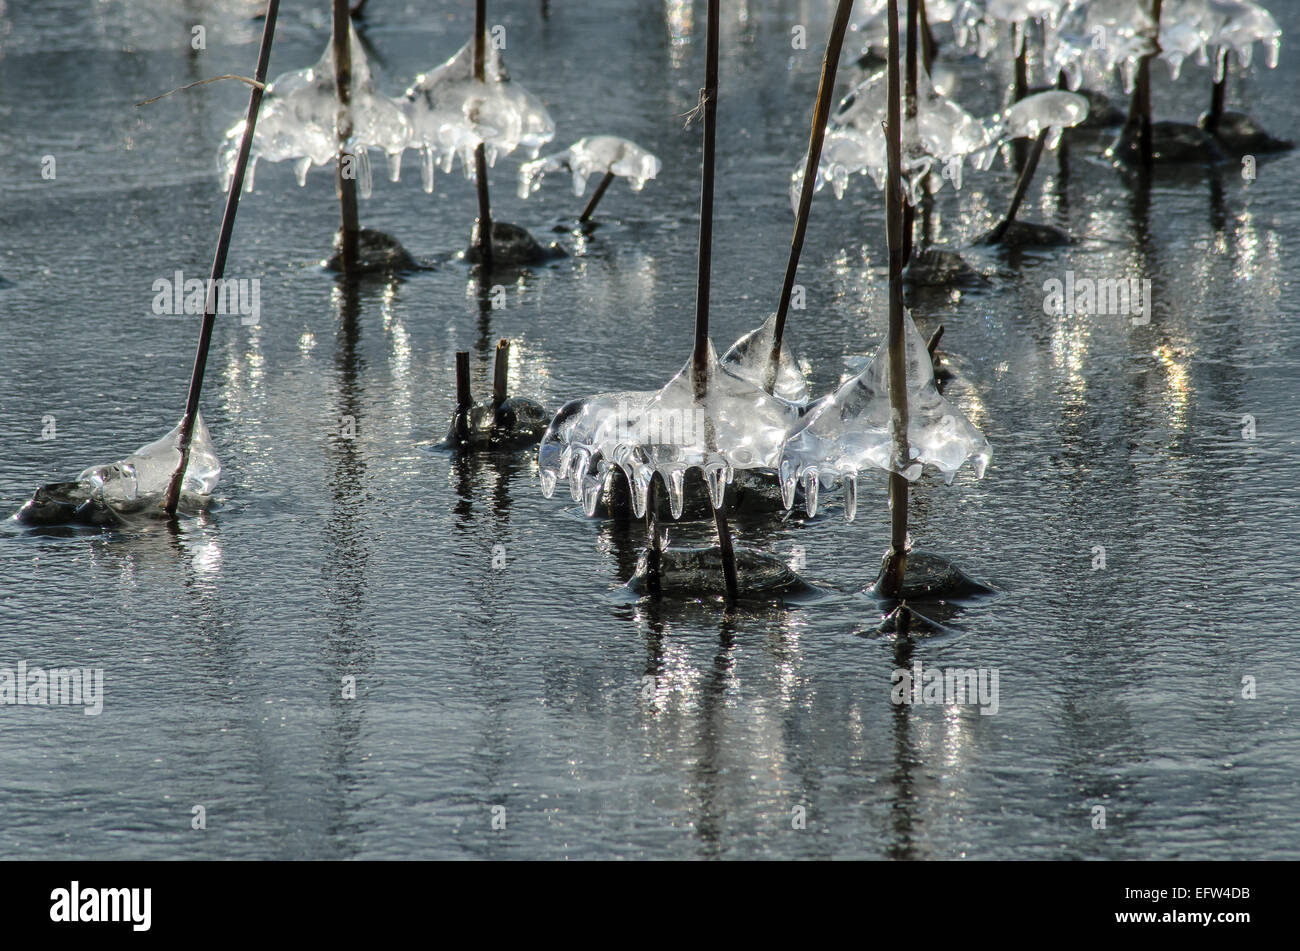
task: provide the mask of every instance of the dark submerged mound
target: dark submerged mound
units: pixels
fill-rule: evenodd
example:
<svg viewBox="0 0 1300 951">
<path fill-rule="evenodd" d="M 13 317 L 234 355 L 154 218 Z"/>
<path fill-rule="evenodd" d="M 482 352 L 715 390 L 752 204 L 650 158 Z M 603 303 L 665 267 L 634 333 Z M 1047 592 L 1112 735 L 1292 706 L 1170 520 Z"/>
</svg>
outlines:
<svg viewBox="0 0 1300 951">
<path fill-rule="evenodd" d="M 1212 164 L 1223 161 L 1225 156 L 1215 138 L 1198 126 L 1180 122 L 1163 120 L 1152 123 L 1152 161 L 1161 164 Z M 1107 154 L 1112 160 L 1135 167 L 1141 163 L 1136 130 L 1126 126 Z"/>
<path fill-rule="evenodd" d="M 697 549 L 666 549 L 659 553 L 658 593 L 676 596 L 725 596 L 726 592 L 720 548 L 713 547 Z M 737 548 L 735 552 L 737 579 L 741 597 L 770 598 L 810 593 L 814 590 L 781 560 L 773 556 Z M 634 577 L 628 582 L 629 589 L 640 595 L 655 593 L 649 571 L 650 553 L 644 550 L 639 557 Z"/>
<path fill-rule="evenodd" d="M 358 234 L 358 254 L 357 271 L 363 273 L 394 272 L 419 269 L 420 265 L 414 260 L 397 239 L 383 232 L 362 227 Z M 327 270 L 339 272 L 343 271 L 341 254 L 342 238 L 340 231 L 334 237 L 334 252 L 324 265 Z"/>
<path fill-rule="evenodd" d="M 1209 128 L 1209 115 L 1202 115 L 1198 121 L 1198 127 L 1212 135 L 1224 152 L 1234 156 L 1284 151 L 1294 148 L 1294 142 L 1275 138 L 1262 128 L 1254 118 L 1244 113 L 1230 111 L 1222 113 L 1214 129 Z"/>
<path fill-rule="evenodd" d="M 970 577 L 948 560 L 936 554 L 918 550 L 908 554 L 903 587 L 899 601 L 962 601 L 997 595 L 997 590 Z M 877 599 L 886 600 L 879 593 L 880 575 L 866 592 Z"/>
<path fill-rule="evenodd" d="M 544 247 L 524 228 L 507 222 L 493 221 L 491 235 L 494 264 L 509 265 L 536 264 L 566 256 L 566 252 L 556 242 Z M 479 263 L 478 228 L 477 223 L 472 234 L 470 244 L 465 253 L 465 259 L 470 263 Z"/>
</svg>

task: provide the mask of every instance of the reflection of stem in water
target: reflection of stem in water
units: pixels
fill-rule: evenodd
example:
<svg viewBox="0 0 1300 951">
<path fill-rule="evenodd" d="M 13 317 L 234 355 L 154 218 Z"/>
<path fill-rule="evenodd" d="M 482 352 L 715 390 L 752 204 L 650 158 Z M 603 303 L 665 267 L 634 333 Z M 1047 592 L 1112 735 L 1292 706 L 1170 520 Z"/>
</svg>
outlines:
<svg viewBox="0 0 1300 951">
<path fill-rule="evenodd" d="M 1227 211 L 1223 183 L 1217 169 L 1210 169 L 1208 176 L 1210 192 L 1209 213 L 1209 225 L 1218 234 L 1222 235 L 1227 227 Z"/>
<path fill-rule="evenodd" d="M 909 724 L 910 708 L 907 703 L 893 704 L 894 769 L 891 779 L 894 790 L 894 799 L 890 812 L 892 837 L 886 849 L 890 859 L 905 860 L 915 858 L 912 834 L 915 817 L 916 796 L 913 786 L 912 770 L 917 757 L 911 743 Z M 909 669 L 912 662 L 913 643 L 909 638 L 901 637 L 894 642 L 894 669 Z"/>
<path fill-rule="evenodd" d="M 697 834 L 702 841 L 705 857 L 718 857 L 722 851 L 722 825 L 725 820 L 725 811 L 718 801 L 719 754 L 722 748 L 725 719 L 721 714 L 726 708 L 726 697 L 734 666 L 734 626 L 730 618 L 724 618 L 720 626 L 720 644 L 707 679 L 700 690 L 700 742 L 695 767 L 695 785 L 699 801 L 699 818 L 696 824 Z"/>
<path fill-rule="evenodd" d="M 476 301 L 479 316 L 478 323 L 479 335 L 476 341 L 476 348 L 483 357 L 487 355 L 492 345 L 491 340 L 492 287 L 488 282 L 485 270 L 480 269 L 477 276 Z"/>
<path fill-rule="evenodd" d="M 367 529 L 364 523 L 366 464 L 356 438 L 336 438 L 330 442 L 335 459 L 330 487 L 334 505 L 323 530 L 325 545 L 324 571 L 326 592 L 331 604 L 332 629 L 326 646 L 336 685 L 346 676 L 355 676 L 360 683 L 372 652 L 367 629 L 357 623 L 363 612 L 370 555 Z M 362 418 L 364 362 L 359 354 L 360 334 L 360 297 L 354 280 L 343 278 L 337 284 L 340 320 L 336 361 L 339 398 L 336 419 Z M 341 691 L 335 691 L 331 705 L 339 722 L 328 735 L 328 743 L 336 749 L 336 765 L 341 789 L 347 787 L 356 762 L 361 726 L 357 701 L 341 699 Z M 342 825 L 345 808 L 340 802 L 334 824 Z"/>
</svg>

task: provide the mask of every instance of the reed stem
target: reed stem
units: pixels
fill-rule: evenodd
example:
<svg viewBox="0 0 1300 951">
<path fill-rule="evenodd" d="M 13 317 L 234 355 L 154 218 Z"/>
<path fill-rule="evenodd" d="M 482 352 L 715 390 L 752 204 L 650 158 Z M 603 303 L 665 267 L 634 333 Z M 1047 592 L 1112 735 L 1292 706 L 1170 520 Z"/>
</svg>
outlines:
<svg viewBox="0 0 1300 951">
<path fill-rule="evenodd" d="M 579 219 L 580 225 L 589 222 L 597 206 L 616 177 L 613 171 L 606 171 L 595 191 L 586 205 Z"/>
<path fill-rule="evenodd" d="M 935 52 L 936 42 L 928 20 L 926 9 L 925 0 L 920 0 L 919 9 L 919 14 L 921 34 L 921 43 L 922 63 L 927 75 L 931 74 Z"/>
<path fill-rule="evenodd" d="M 1135 143 L 1138 160 L 1141 167 L 1149 169 L 1153 162 L 1152 123 L 1152 104 L 1150 74 L 1150 63 L 1154 53 L 1141 57 L 1137 71 L 1135 90 L 1130 102 L 1130 110 L 1125 130 L 1129 141 Z M 1155 24 L 1155 33 L 1158 47 L 1159 28 L 1162 9 L 1162 0 L 1152 0 L 1152 18 Z"/>
<path fill-rule="evenodd" d="M 494 261 L 492 238 L 492 219 L 489 196 L 485 144 L 481 142 L 475 147 L 475 175 L 478 204 L 477 243 L 480 265 L 486 271 L 492 268 Z M 473 58 L 474 81 L 485 84 L 486 32 L 486 0 L 475 0 L 475 12 Z"/>
<path fill-rule="evenodd" d="M 219 284 L 223 278 L 240 195 L 242 190 L 264 88 L 280 0 L 269 0 L 266 12 L 255 75 L 256 83 L 251 90 L 243 134 L 228 192 L 209 281 L 202 324 L 187 397 L 186 410 L 181 422 L 178 444 L 181 458 L 168 486 L 164 501 L 164 510 L 169 517 L 175 515 L 179 502 L 185 471 L 188 465 L 204 375 L 215 322 Z"/>
<path fill-rule="evenodd" d="M 887 10 L 889 55 L 887 81 L 887 150 L 888 172 L 886 191 L 887 207 L 887 238 L 889 253 L 889 313 L 888 346 L 891 412 L 894 435 L 894 470 L 905 465 L 909 458 L 907 433 L 908 427 L 905 320 L 902 283 L 903 255 L 903 196 L 901 178 L 900 60 L 897 0 L 888 0 Z M 890 547 L 886 555 L 881 581 L 881 593 L 888 598 L 897 598 L 901 595 L 906 568 L 909 484 L 897 471 L 891 471 L 889 483 L 891 522 Z"/>
<path fill-rule="evenodd" d="M 778 371 L 784 330 L 802 249 L 805 238 L 835 82 L 843 41 L 854 0 L 839 0 L 828 39 L 822 67 L 794 230 L 776 317 L 770 366 L 764 387 L 769 393 L 773 391 Z"/>
<path fill-rule="evenodd" d="M 987 239 L 988 243 L 996 243 L 1002 239 L 1013 222 L 1026 195 L 1035 173 L 1045 147 L 1048 130 L 1044 129 L 1038 135 L 1019 174 L 1016 186 L 1007 213 L 1000 223 L 990 233 Z"/>
<path fill-rule="evenodd" d="M 904 133 L 910 136 L 916 134 L 918 78 L 918 56 L 920 43 L 919 0 L 907 0 L 906 13 L 906 57 L 904 83 Z M 915 212 L 909 196 L 904 202 L 902 231 L 903 249 L 903 267 L 907 266 L 912 255 Z"/>
<path fill-rule="evenodd" d="M 706 63 L 706 83 L 702 95 L 704 130 L 696 309 L 695 337 L 692 361 L 692 377 L 697 401 L 703 401 L 707 393 L 708 379 L 709 311 L 716 140 L 720 20 L 720 0 L 708 0 L 707 12 Z M 728 601 L 733 603 L 738 599 L 739 589 L 733 548 L 727 520 L 718 509 L 714 509 L 714 519 L 719 541 Z"/>
<path fill-rule="evenodd" d="M 1228 71 L 1228 63 L 1225 56 L 1223 78 L 1218 80 L 1213 83 L 1210 108 L 1207 114 L 1205 124 L 1205 130 L 1212 135 L 1217 133 L 1221 121 L 1225 106 Z M 1216 51 L 1216 56 L 1223 56 L 1222 51 Z"/>
<path fill-rule="evenodd" d="M 340 201 L 341 215 L 340 242 L 340 262 L 342 271 L 346 274 L 354 273 L 358 263 L 359 218 L 356 187 L 357 157 L 346 150 L 353 133 L 353 123 L 351 109 L 351 21 L 347 0 L 333 0 L 332 49 L 335 72 L 335 86 L 338 103 L 336 126 L 338 152 L 336 160 L 336 191 Z"/>
</svg>

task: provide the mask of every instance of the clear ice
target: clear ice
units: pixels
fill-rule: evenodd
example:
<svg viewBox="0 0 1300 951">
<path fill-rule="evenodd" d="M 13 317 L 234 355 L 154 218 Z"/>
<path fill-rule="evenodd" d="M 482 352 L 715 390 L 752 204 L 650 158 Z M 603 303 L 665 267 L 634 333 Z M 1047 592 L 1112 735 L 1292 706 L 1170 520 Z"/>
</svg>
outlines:
<svg viewBox="0 0 1300 951">
<path fill-rule="evenodd" d="M 856 517 L 857 479 L 862 469 L 878 469 L 897 473 L 914 482 L 925 472 L 938 473 L 948 483 L 969 459 L 977 478 L 982 478 L 992 452 L 986 438 L 964 415 L 939 393 L 935 383 L 930 355 L 909 314 L 904 314 L 908 411 L 908 459 L 898 459 L 893 432 L 894 414 L 890 403 L 888 341 L 883 341 L 864 371 L 844 382 L 829 399 L 818 403 L 791 433 L 781 451 L 778 469 L 784 507 L 792 508 L 798 483 L 805 488 L 805 508 L 810 516 L 816 514 L 820 488 L 832 488 L 838 481 L 844 486 L 846 519 Z"/>
<path fill-rule="evenodd" d="M 1049 132 L 1047 148 L 1055 149 L 1065 129 L 1076 126 L 1088 117 L 1089 107 L 1087 99 L 1077 93 L 1055 90 L 1028 95 L 989 119 L 986 124 L 991 140 L 999 143 L 1021 138 L 1036 138 L 1044 129 Z"/>
<path fill-rule="evenodd" d="M 180 424 L 165 436 L 140 448 L 120 462 L 89 467 L 78 475 L 77 481 L 90 497 L 118 510 L 137 511 L 163 501 L 172 476 L 180 462 Z M 188 463 L 182 485 L 182 495 L 208 497 L 218 482 L 221 470 L 209 433 L 200 414 L 196 419 Z"/>
<path fill-rule="evenodd" d="M 1264 8 L 1247 0 L 1167 0 L 1163 6 L 1160 29 L 1161 58 L 1169 65 L 1173 79 L 1178 80 L 1184 62 L 1191 57 L 1200 65 L 1208 66 L 1213 55 L 1216 82 L 1225 76 L 1228 54 L 1233 53 L 1242 69 L 1251 67 L 1255 42 L 1263 43 L 1267 51 L 1267 65 L 1273 69 L 1277 65 L 1282 33 L 1272 15 Z"/>
<path fill-rule="evenodd" d="M 418 77 L 405 94 L 407 114 L 412 128 L 412 145 L 422 151 L 422 181 L 425 192 L 432 192 L 435 165 L 448 174 L 459 156 L 467 178 L 475 176 L 473 153 L 482 142 L 488 165 L 522 147 L 533 157 L 555 134 L 555 124 L 542 101 L 512 80 L 497 49 L 485 42 L 485 82 L 476 81 L 473 74 L 473 40 L 446 62 Z"/>
<path fill-rule="evenodd" d="M 1049 91 L 1028 96 L 1007 109 L 981 121 L 933 89 L 923 69 L 918 73 L 917 114 L 915 120 L 903 119 L 902 170 L 907 201 L 915 207 L 919 202 L 923 186 L 936 193 L 947 180 L 958 190 L 962 187 L 964 163 L 969 158 L 976 170 L 988 170 L 1001 144 L 1018 137 L 1035 136 L 1043 127 L 1051 130 L 1048 146 L 1055 148 L 1064 128 L 1076 125 L 1088 116 L 1087 100 L 1073 92 Z M 878 188 L 884 190 L 887 171 L 886 143 L 883 129 L 887 100 L 885 93 L 886 73 L 881 71 L 861 83 L 845 99 L 839 112 L 829 121 L 815 186 L 818 191 L 829 182 L 837 198 L 842 198 L 852 174 L 869 174 Z M 803 179 L 802 162 L 791 178 L 791 203 L 796 210 Z"/>
<path fill-rule="evenodd" d="M 848 29 L 858 37 L 857 48 L 859 55 L 875 50 L 883 57 L 887 52 L 888 40 L 887 0 L 858 0 L 850 17 Z M 959 5 L 958 0 L 926 0 L 926 20 L 932 27 L 937 24 L 954 21 Z M 900 2 L 900 37 L 905 43 L 904 3 Z"/>
<path fill-rule="evenodd" d="M 1000 39 L 1006 38 L 1012 41 L 1012 54 L 1019 55 L 1023 47 L 1027 25 L 1033 21 L 1041 21 L 1048 30 L 1054 27 L 1071 0 L 962 0 L 953 20 L 953 26 L 958 45 L 964 48 L 974 46 L 978 56 L 985 58 L 998 47 Z"/>
<path fill-rule="evenodd" d="M 327 44 L 323 56 L 314 66 L 280 75 L 267 88 L 256 124 L 245 190 L 253 191 L 255 165 L 260 158 L 269 161 L 295 160 L 295 172 L 301 186 L 311 166 L 332 164 L 338 153 L 337 129 L 338 105 L 335 83 L 332 44 Z M 350 35 L 352 67 L 351 102 L 353 133 L 346 146 L 357 159 L 358 181 L 364 198 L 369 194 L 369 164 L 366 149 L 380 148 L 388 157 L 390 180 L 399 179 L 401 155 L 410 143 L 411 131 L 400 104 L 376 91 L 365 52 L 352 28 Z M 242 119 L 227 132 L 220 159 L 223 190 L 229 187 L 245 125 Z"/>
<path fill-rule="evenodd" d="M 1078 90 L 1086 82 L 1089 87 L 1104 85 L 1116 69 L 1120 69 L 1125 93 L 1132 94 L 1140 59 L 1155 52 L 1155 25 L 1151 17 L 1148 3 L 1135 0 L 1072 0 L 1055 29 L 1048 30 L 1046 46 L 1048 64 L 1065 74 L 1069 89 Z"/>
<path fill-rule="evenodd" d="M 582 196 L 590 175 L 610 172 L 619 177 L 626 178 L 634 191 L 641 191 L 648 180 L 656 178 L 663 164 L 657 157 L 629 140 L 614 136 L 600 135 L 581 139 L 564 151 L 526 163 L 520 167 L 518 193 L 520 198 L 526 198 L 539 189 L 545 174 L 563 171 L 571 172 L 574 196 Z"/>
<path fill-rule="evenodd" d="M 771 373 L 771 351 L 775 335 L 776 315 L 772 314 L 760 326 L 745 334 L 722 356 L 721 363 L 725 369 L 765 390 Z M 793 349 L 787 327 L 783 335 L 781 352 L 770 392 L 778 398 L 797 407 L 806 406 L 810 400 L 811 388 L 804 363 Z"/>
<path fill-rule="evenodd" d="M 672 518 L 681 517 L 686 473 L 694 467 L 702 471 L 714 508 L 722 508 L 725 490 L 737 470 L 775 469 L 783 438 L 800 415 L 798 409 L 722 366 L 710 341 L 706 357 L 703 398 L 697 398 L 692 360 L 660 391 L 604 394 L 568 403 L 553 420 L 539 447 L 538 461 L 544 494 L 551 496 L 558 481 L 568 479 L 571 497 L 591 516 L 602 492 L 620 471 L 630 487 L 635 517 L 644 517 L 652 476 L 659 474 L 667 488 Z"/>
</svg>

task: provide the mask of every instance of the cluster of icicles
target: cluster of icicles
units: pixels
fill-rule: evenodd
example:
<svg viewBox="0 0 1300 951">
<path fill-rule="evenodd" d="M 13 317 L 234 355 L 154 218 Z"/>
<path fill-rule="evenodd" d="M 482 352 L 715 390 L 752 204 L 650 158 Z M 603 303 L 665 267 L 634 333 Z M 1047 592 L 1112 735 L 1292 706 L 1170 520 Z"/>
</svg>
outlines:
<svg viewBox="0 0 1300 951">
<path fill-rule="evenodd" d="M 405 149 L 418 149 L 422 157 L 422 181 L 425 192 L 432 192 L 435 165 L 448 174 L 459 156 L 467 178 L 474 175 L 473 152 L 483 143 L 488 164 L 522 147 L 533 156 L 555 136 L 555 125 L 542 102 L 510 78 L 497 49 L 485 43 L 485 82 L 474 80 L 472 42 L 443 64 L 417 78 L 401 100 L 389 98 L 376 89 L 366 57 L 354 29 L 350 29 L 352 70 L 350 96 L 353 131 L 344 148 L 356 157 L 358 187 L 363 197 L 370 195 L 369 149 L 379 149 L 387 155 L 390 179 L 397 182 Z M 316 65 L 279 76 L 269 85 L 257 121 L 245 189 L 252 191 L 256 161 L 293 160 L 300 186 L 312 166 L 332 164 L 339 153 L 337 125 L 339 111 L 332 47 L 328 45 Z M 228 131 L 220 159 L 225 189 L 229 186 L 244 128 L 243 120 Z"/>
<path fill-rule="evenodd" d="M 1147 5 L 1129 0 L 962 0 L 952 19 L 958 44 L 986 57 L 1009 40 L 1012 54 L 1019 55 L 1029 36 L 1041 37 L 1043 61 L 1065 74 L 1070 90 L 1105 82 L 1118 68 L 1126 93 L 1132 94 L 1139 60 L 1155 52 L 1155 26 Z M 1272 15 L 1259 4 L 1245 0 L 1165 0 L 1162 6 L 1159 34 L 1159 56 L 1169 65 L 1173 79 L 1178 80 L 1183 63 L 1191 57 L 1202 67 L 1215 63 L 1216 81 L 1222 80 L 1230 51 L 1244 69 L 1252 64 L 1254 43 L 1264 44 L 1270 69 L 1277 65 L 1282 33 Z"/>
<path fill-rule="evenodd" d="M 602 394 L 571 402 L 558 411 L 537 452 L 543 492 L 551 498 L 559 481 L 567 481 L 571 497 L 592 517 L 602 496 L 620 475 L 626 480 L 636 518 L 644 516 L 654 475 L 666 486 L 672 518 L 681 517 L 687 471 L 700 470 L 715 508 L 722 509 L 726 489 L 738 471 L 764 472 L 779 479 L 784 507 L 793 508 L 797 487 L 802 484 L 807 515 L 816 515 L 821 490 L 843 484 L 846 519 L 855 518 L 858 474 L 873 469 L 895 472 L 914 482 L 926 471 L 950 481 L 967 460 L 981 479 L 991 453 L 987 439 L 936 388 L 930 357 L 910 317 L 905 315 L 908 395 L 907 458 L 898 458 L 890 399 L 887 343 L 882 343 L 866 368 L 820 400 L 810 403 L 810 387 L 803 364 L 783 345 L 777 373 L 770 373 L 775 316 L 740 339 L 720 360 L 710 342 L 700 377 L 691 361 L 661 390 Z"/>
<path fill-rule="evenodd" d="M 962 187 L 964 163 L 969 159 L 978 171 L 988 170 L 1002 145 L 1016 138 L 1035 138 L 1042 130 L 1048 130 L 1047 147 L 1055 148 L 1064 130 L 1082 122 L 1088 115 L 1088 100 L 1074 92 L 1052 91 L 1033 94 L 980 121 L 935 89 L 924 70 L 917 72 L 916 117 L 904 117 L 902 136 L 902 173 L 909 203 L 918 205 L 923 186 L 936 193 L 948 181 L 958 190 Z M 842 198 L 852 174 L 870 174 L 878 189 L 884 189 L 887 170 L 886 142 L 884 133 L 886 72 L 881 71 L 865 79 L 845 97 L 838 112 L 829 120 L 815 186 L 819 191 L 829 182 L 837 198 Z M 791 204 L 796 208 L 804 174 L 802 166 L 791 177 Z"/>
</svg>

